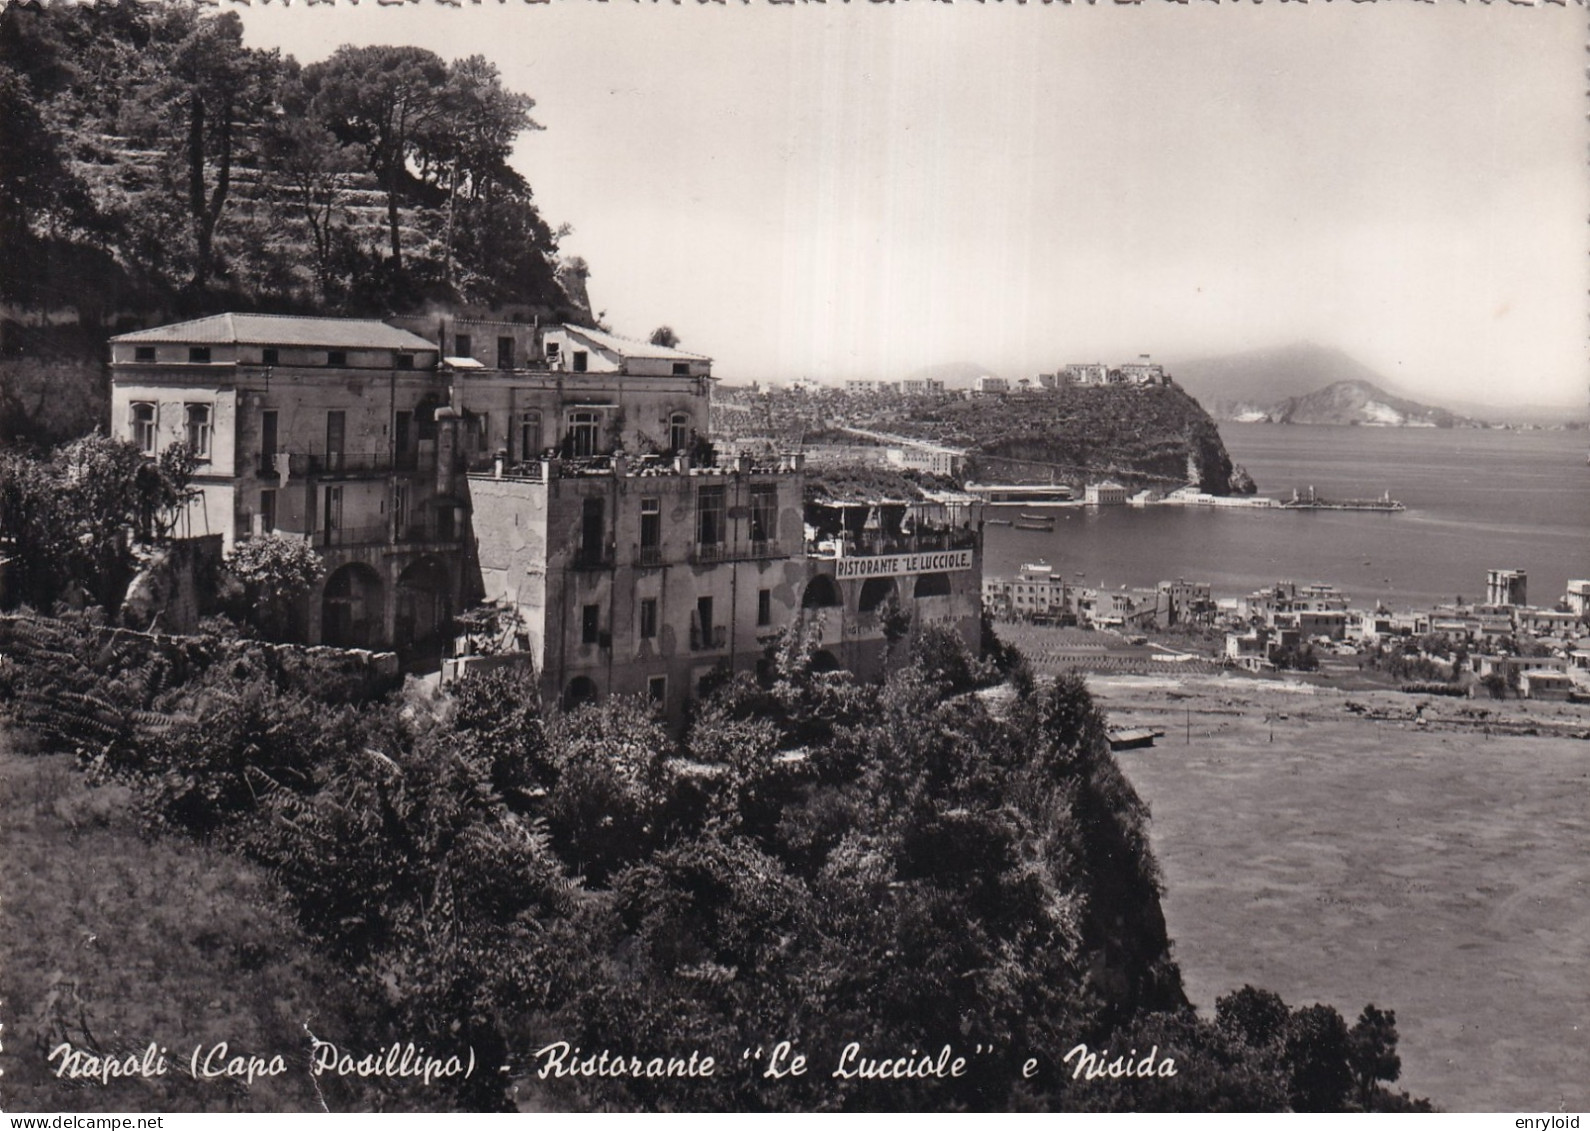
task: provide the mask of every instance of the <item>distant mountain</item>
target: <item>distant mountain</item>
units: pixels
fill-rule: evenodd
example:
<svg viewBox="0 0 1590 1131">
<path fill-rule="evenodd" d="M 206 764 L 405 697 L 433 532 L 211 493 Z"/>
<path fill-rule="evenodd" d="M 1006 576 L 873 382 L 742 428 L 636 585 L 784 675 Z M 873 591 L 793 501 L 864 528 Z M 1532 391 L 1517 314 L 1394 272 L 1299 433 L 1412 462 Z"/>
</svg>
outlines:
<svg viewBox="0 0 1590 1131">
<path fill-rule="evenodd" d="M 1167 369 L 1175 381 L 1217 421 L 1250 421 L 1289 418 L 1301 423 L 1304 417 L 1340 418 L 1339 423 L 1383 423 L 1400 414 L 1408 425 L 1471 426 L 1481 422 L 1558 428 L 1586 418 L 1584 406 L 1514 403 L 1499 405 L 1460 401 L 1443 395 L 1440 407 L 1420 402 L 1418 393 L 1384 376 L 1342 350 L 1305 341 L 1288 345 L 1187 360 L 1167 358 Z M 908 374 L 906 379 L 936 379 L 952 390 L 974 388 L 978 376 L 1000 374 L 976 362 L 956 361 L 922 367 Z M 1343 384 L 1361 386 L 1368 390 L 1360 397 L 1339 390 L 1325 397 L 1331 387 Z M 1349 402 L 1361 399 L 1364 404 L 1354 408 Z M 1287 405 L 1313 397 L 1308 403 Z M 1364 408 L 1371 403 L 1385 408 Z"/>
<path fill-rule="evenodd" d="M 1170 369 L 1176 381 L 1197 399 L 1217 419 L 1253 419 L 1287 399 L 1305 396 L 1342 382 L 1363 382 L 1383 389 L 1387 383 L 1382 376 L 1340 350 L 1308 343 L 1175 363 Z"/>
<path fill-rule="evenodd" d="M 1286 398 L 1259 417 L 1256 410 L 1246 419 L 1267 419 L 1276 423 L 1338 425 L 1365 425 L 1450 428 L 1483 426 L 1480 422 L 1442 409 L 1395 396 L 1369 381 L 1349 380 L 1335 382 L 1314 392 Z"/>
</svg>

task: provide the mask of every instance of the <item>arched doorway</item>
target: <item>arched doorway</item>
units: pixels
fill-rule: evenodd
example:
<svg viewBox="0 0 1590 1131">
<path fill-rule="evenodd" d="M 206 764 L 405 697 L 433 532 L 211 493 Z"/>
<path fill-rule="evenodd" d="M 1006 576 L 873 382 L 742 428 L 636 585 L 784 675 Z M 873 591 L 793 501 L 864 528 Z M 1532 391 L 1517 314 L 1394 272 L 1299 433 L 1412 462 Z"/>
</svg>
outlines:
<svg viewBox="0 0 1590 1131">
<path fill-rule="evenodd" d="M 842 600 L 837 584 L 832 576 L 825 574 L 818 574 L 809 581 L 802 596 L 802 608 L 808 609 L 842 606 Z"/>
<path fill-rule="evenodd" d="M 858 612 L 863 613 L 875 612 L 893 596 L 897 596 L 897 586 L 893 577 L 878 577 L 865 580 L 859 596 Z"/>
<path fill-rule="evenodd" d="M 594 704 L 599 696 L 599 690 L 594 681 L 585 676 L 576 676 L 567 686 L 563 699 L 564 710 L 570 711 L 584 704 Z"/>
<path fill-rule="evenodd" d="M 435 557 L 427 556 L 418 559 L 404 569 L 397 579 L 395 643 L 401 649 L 434 643 L 440 637 L 452 614 L 452 591 L 451 580 L 444 565 Z"/>
<path fill-rule="evenodd" d="M 321 638 L 323 643 L 336 647 L 369 648 L 377 646 L 381 640 L 384 603 L 384 586 L 380 576 L 371 566 L 358 562 L 351 562 L 340 567 L 329 576 L 324 587 L 322 602 Z"/>
<path fill-rule="evenodd" d="M 926 573 L 919 575 L 915 583 L 913 596 L 918 599 L 928 597 L 951 596 L 953 587 L 948 573 L 939 573 Z"/>
<path fill-rule="evenodd" d="M 811 671 L 815 673 L 825 673 L 839 671 L 842 666 L 832 652 L 825 649 L 814 653 L 811 660 Z"/>
</svg>

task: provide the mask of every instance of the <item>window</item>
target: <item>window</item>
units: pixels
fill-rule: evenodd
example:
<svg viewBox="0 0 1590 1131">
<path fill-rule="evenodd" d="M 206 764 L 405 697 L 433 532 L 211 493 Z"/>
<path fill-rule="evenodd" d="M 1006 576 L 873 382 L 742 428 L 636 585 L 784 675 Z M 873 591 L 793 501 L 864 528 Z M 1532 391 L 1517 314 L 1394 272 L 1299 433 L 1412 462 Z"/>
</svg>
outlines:
<svg viewBox="0 0 1590 1131">
<path fill-rule="evenodd" d="M 581 350 L 575 350 L 572 355 L 572 368 L 574 372 L 586 372 L 588 368 L 588 355 L 587 351 Z"/>
<path fill-rule="evenodd" d="M 514 338 L 510 336 L 499 336 L 497 340 L 497 369 L 510 370 L 514 368 Z"/>
<path fill-rule="evenodd" d="M 329 541 L 334 532 L 341 529 L 342 523 L 342 488 L 338 485 L 328 485 L 325 489 L 323 508 L 323 528 Z"/>
<path fill-rule="evenodd" d="M 156 406 L 151 403 L 133 403 L 130 407 L 130 425 L 133 441 L 143 453 L 154 454 L 156 447 Z"/>
<path fill-rule="evenodd" d="M 590 497 L 583 500 L 582 507 L 581 541 L 579 554 L 581 563 L 587 565 L 596 565 L 601 563 L 604 557 L 606 534 L 604 510 L 604 499 L 597 497 Z"/>
<path fill-rule="evenodd" d="M 211 406 L 199 404 L 190 404 L 185 406 L 185 436 L 187 444 L 195 457 L 208 458 L 210 454 Z"/>
<path fill-rule="evenodd" d="M 644 557 L 647 550 L 660 550 L 661 529 L 660 498 L 643 498 L 641 502 L 640 545 Z"/>
<path fill-rule="evenodd" d="M 267 366 L 274 366 L 279 364 L 279 349 L 276 347 L 265 347 L 263 350 L 263 364 Z"/>
<path fill-rule="evenodd" d="M 658 602 L 656 598 L 644 598 L 640 600 L 639 613 L 639 635 L 641 639 L 653 639 L 657 636 L 658 622 Z"/>
<path fill-rule="evenodd" d="M 327 358 L 327 366 L 347 366 L 347 355 L 346 351 L 336 350 L 338 351 L 328 351 Z"/>
<path fill-rule="evenodd" d="M 589 604 L 582 607 L 582 644 L 594 644 L 599 641 L 600 607 L 595 604 Z"/>
<path fill-rule="evenodd" d="M 519 459 L 526 461 L 533 460 L 539 453 L 542 447 L 541 436 L 542 417 L 540 411 L 526 411 L 521 414 L 519 422 Z"/>
<path fill-rule="evenodd" d="M 560 359 L 560 343 L 557 341 L 547 341 L 545 344 L 545 352 L 549 364 L 555 365 Z"/>
<path fill-rule="evenodd" d="M 574 458 L 588 457 L 596 454 L 599 418 L 597 412 L 583 411 L 570 414 L 570 453 Z"/>
<path fill-rule="evenodd" d="M 466 439 L 469 443 L 469 447 L 476 452 L 484 452 L 489 444 L 490 430 L 489 412 L 476 414 L 466 411 L 464 417 L 466 432 Z"/>
<path fill-rule="evenodd" d="M 413 354 L 409 353 L 398 353 L 396 356 L 396 368 L 400 370 L 411 370 L 414 368 L 415 358 Z"/>
<path fill-rule="evenodd" d="M 700 647 L 709 648 L 713 646 L 714 627 L 713 620 L 713 598 L 708 596 L 698 598 L 697 619 L 699 630 Z"/>
<path fill-rule="evenodd" d="M 766 588 L 758 590 L 757 607 L 757 626 L 769 626 L 772 622 L 771 597 L 771 590 Z"/>
<path fill-rule="evenodd" d="M 260 492 L 260 504 L 259 509 L 261 533 L 270 533 L 276 529 L 277 519 L 277 491 L 273 489 L 265 489 Z"/>
<path fill-rule="evenodd" d="M 667 676 L 653 676 L 648 679 L 648 695 L 653 702 L 661 704 L 666 702 L 667 684 Z"/>
<path fill-rule="evenodd" d="M 721 485 L 701 486 L 698 496 L 698 517 L 696 539 L 698 545 L 707 546 L 721 545 L 724 541 L 725 519 L 725 488 Z"/>
<path fill-rule="evenodd" d="M 191 346 L 188 351 L 189 355 L 188 359 L 190 363 L 209 363 L 211 360 L 211 349 L 207 346 Z"/>
<path fill-rule="evenodd" d="M 335 410 L 327 412 L 326 431 L 326 446 L 327 466 L 331 469 L 340 469 L 345 448 L 345 437 L 346 415 L 344 410 Z"/>
<path fill-rule="evenodd" d="M 778 506 L 777 487 L 772 484 L 755 484 L 750 489 L 750 538 L 753 543 L 764 544 L 775 540 L 777 529 Z"/>
<path fill-rule="evenodd" d="M 154 346 L 135 346 L 135 361 L 142 362 L 152 362 L 156 360 L 156 351 Z"/>
<path fill-rule="evenodd" d="M 470 335 L 464 334 L 456 334 L 454 340 L 454 356 L 463 357 L 468 357 L 472 356 L 472 339 Z"/>
<path fill-rule="evenodd" d="M 671 369 L 672 375 L 679 376 L 689 376 L 690 372 L 689 363 L 685 362 L 673 362 Z"/>
<path fill-rule="evenodd" d="M 690 417 L 684 413 L 673 413 L 669 420 L 669 450 L 675 452 L 685 449 L 688 445 L 690 425 Z"/>
<path fill-rule="evenodd" d="M 264 410 L 261 418 L 260 469 L 262 475 L 276 476 L 277 472 L 275 456 L 278 450 L 278 412 L 274 410 Z"/>
</svg>

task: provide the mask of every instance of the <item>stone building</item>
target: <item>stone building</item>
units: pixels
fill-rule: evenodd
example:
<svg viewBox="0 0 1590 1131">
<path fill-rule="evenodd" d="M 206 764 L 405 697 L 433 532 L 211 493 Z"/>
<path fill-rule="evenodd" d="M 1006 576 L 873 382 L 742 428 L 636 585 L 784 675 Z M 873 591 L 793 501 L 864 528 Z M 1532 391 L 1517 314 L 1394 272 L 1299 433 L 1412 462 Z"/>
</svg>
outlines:
<svg viewBox="0 0 1590 1131">
<path fill-rule="evenodd" d="M 454 615 L 481 600 L 517 615 L 522 652 L 540 674 L 546 698 L 570 702 L 617 694 L 649 695 L 674 719 L 713 669 L 752 670 L 775 633 L 803 617 L 820 621 L 824 663 L 881 676 L 889 642 L 930 622 L 947 622 L 978 647 L 982 504 L 966 496 L 806 507 L 802 458 L 741 455 L 719 467 L 705 437 L 710 416 L 710 358 L 524 315 L 507 319 L 443 314 L 379 321 L 226 314 L 119 336 L 111 341 L 114 429 L 152 455 L 182 439 L 199 454 L 198 494 L 184 519 L 186 534 L 219 534 L 226 546 L 274 530 L 308 539 L 325 561 L 325 577 L 305 602 L 296 629 L 309 642 L 435 655 L 446 647 Z"/>
</svg>

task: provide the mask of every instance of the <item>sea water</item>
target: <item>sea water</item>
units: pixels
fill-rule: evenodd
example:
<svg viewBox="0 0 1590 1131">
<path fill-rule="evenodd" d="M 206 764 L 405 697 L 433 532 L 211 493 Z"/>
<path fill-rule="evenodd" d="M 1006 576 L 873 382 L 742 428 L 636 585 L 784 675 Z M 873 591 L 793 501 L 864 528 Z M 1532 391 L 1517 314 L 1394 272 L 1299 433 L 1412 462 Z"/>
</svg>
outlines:
<svg viewBox="0 0 1590 1131">
<path fill-rule="evenodd" d="M 1344 427 L 1228 423 L 1220 431 L 1233 462 L 1245 466 L 1263 494 L 1280 500 L 1311 488 L 1326 499 L 1378 499 L 1386 493 L 1406 506 L 1404 512 L 1294 511 L 1157 506 L 1057 509 L 1054 533 L 988 526 L 985 574 L 1010 575 L 1022 563 L 1044 559 L 1076 585 L 1138 588 L 1177 578 L 1210 582 L 1217 596 L 1239 596 L 1280 580 L 1331 583 L 1345 591 L 1355 606 L 1370 607 L 1379 599 L 1395 609 L 1425 608 L 1440 602 L 1483 600 L 1488 568 L 1527 570 L 1529 602 L 1550 608 L 1563 594 L 1569 579 L 1590 578 L 1590 435 L 1584 432 Z"/>
</svg>

